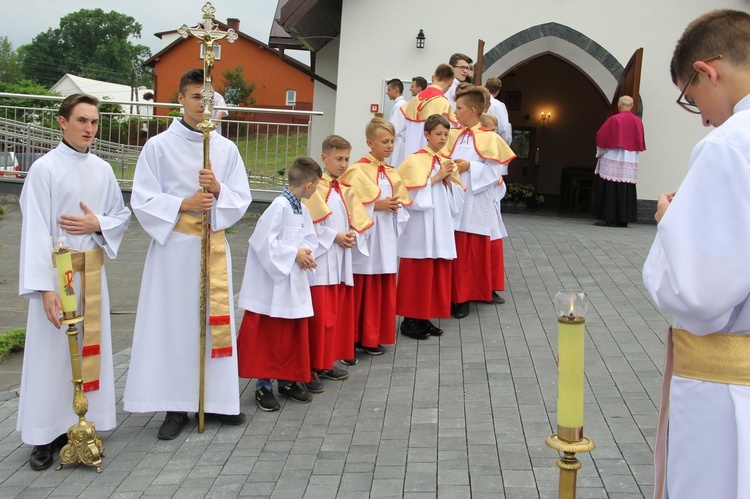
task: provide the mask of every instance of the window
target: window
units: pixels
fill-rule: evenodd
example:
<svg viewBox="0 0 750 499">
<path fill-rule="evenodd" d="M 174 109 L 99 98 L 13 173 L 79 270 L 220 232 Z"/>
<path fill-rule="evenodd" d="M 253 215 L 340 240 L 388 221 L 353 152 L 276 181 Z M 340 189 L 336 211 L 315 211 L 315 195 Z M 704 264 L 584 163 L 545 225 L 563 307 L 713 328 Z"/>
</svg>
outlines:
<svg viewBox="0 0 750 499">
<path fill-rule="evenodd" d="M 216 43 L 213 44 L 213 49 L 215 57 L 215 60 L 221 60 L 221 45 Z M 200 56 L 199 54 L 200 59 L 204 59 L 205 51 L 205 45 L 201 43 L 200 46 Z"/>
<path fill-rule="evenodd" d="M 295 106 L 296 104 L 296 90 L 287 90 L 286 93 L 286 105 L 289 106 Z"/>
</svg>

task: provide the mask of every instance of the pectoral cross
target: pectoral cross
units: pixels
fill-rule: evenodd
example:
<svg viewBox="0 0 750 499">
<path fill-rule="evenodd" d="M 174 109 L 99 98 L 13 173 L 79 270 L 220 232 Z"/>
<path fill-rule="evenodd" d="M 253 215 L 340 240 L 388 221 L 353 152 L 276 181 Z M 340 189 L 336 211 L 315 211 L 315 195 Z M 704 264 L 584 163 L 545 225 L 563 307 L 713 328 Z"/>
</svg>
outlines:
<svg viewBox="0 0 750 499">
<path fill-rule="evenodd" d="M 213 109 L 213 95 L 212 72 L 215 60 L 214 43 L 225 38 L 229 43 L 233 43 L 239 36 L 232 28 L 225 32 L 220 31 L 218 25 L 214 22 L 216 9 L 208 1 L 202 8 L 204 20 L 195 27 L 191 28 L 184 24 L 177 30 L 180 36 L 185 39 L 191 36 L 197 38 L 200 44 L 204 46 L 204 87 L 201 92 L 204 109 L 203 114 L 203 122 L 198 125 L 206 137 L 216 126 L 210 121 Z"/>
</svg>

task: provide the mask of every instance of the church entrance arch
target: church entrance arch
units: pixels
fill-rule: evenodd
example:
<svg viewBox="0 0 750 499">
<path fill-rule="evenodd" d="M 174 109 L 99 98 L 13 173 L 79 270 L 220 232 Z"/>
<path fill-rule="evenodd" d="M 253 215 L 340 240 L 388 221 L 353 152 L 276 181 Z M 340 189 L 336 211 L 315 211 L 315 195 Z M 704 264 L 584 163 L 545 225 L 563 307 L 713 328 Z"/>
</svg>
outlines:
<svg viewBox="0 0 750 499">
<path fill-rule="evenodd" d="M 525 29 L 506 39 L 485 53 L 483 59 L 483 81 L 490 77 L 500 77 L 504 84 L 499 97 L 507 104 L 512 127 L 532 143 L 527 145 L 527 152 L 511 163 L 507 181 L 534 185 L 538 193 L 545 195 L 547 205 L 552 206 L 557 202 L 569 212 L 584 214 L 588 211 L 590 189 L 575 193 L 570 190 L 589 179 L 588 171 L 593 172 L 595 165 L 595 133 L 609 115 L 610 103 L 624 69 L 621 63 L 603 47 L 580 32 L 560 24 L 551 22 Z"/>
</svg>

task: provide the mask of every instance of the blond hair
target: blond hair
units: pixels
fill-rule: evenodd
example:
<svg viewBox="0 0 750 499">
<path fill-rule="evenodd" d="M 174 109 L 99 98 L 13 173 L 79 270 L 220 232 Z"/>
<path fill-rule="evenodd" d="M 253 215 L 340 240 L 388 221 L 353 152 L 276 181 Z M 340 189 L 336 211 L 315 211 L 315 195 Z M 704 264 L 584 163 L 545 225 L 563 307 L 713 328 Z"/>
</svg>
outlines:
<svg viewBox="0 0 750 499">
<path fill-rule="evenodd" d="M 493 128 L 497 129 L 498 125 L 498 121 L 496 117 L 487 113 L 483 113 L 479 118 L 480 124 L 486 128 Z"/>
<path fill-rule="evenodd" d="M 395 127 L 389 122 L 383 118 L 375 117 L 367 124 L 365 132 L 367 139 L 374 139 L 378 129 L 383 129 L 387 131 L 395 137 Z"/>
</svg>

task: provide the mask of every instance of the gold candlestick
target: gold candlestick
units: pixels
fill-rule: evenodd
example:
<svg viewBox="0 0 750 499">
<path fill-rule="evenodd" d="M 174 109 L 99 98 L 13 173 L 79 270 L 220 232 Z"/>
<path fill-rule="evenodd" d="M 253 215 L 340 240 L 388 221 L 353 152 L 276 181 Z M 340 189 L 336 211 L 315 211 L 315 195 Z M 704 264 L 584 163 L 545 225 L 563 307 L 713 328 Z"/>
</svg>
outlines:
<svg viewBox="0 0 750 499">
<path fill-rule="evenodd" d="M 577 470 L 583 467 L 574 454 L 594 450 L 594 443 L 583 435 L 583 424 L 584 406 L 583 402 L 585 317 L 589 304 L 586 293 L 574 290 L 564 290 L 557 293 L 554 300 L 558 321 L 558 391 L 557 414 L 557 432 L 546 439 L 545 444 L 555 450 L 563 452 L 563 457 L 556 462 L 560 470 L 558 498 L 572 499 L 576 497 Z"/>
<path fill-rule="evenodd" d="M 77 314 L 77 306 L 74 287 L 72 260 L 67 235 L 53 236 L 54 261 L 57 268 L 60 285 L 60 292 L 63 311 L 63 319 L 59 322 L 68 326 L 66 333 L 68 340 L 74 389 L 73 408 L 79 419 L 77 423 L 69 428 L 67 432 L 68 442 L 60 451 L 61 463 L 56 470 L 62 469 L 63 465 L 79 462 L 89 466 L 95 466 L 97 473 L 101 472 L 101 458 L 104 454 L 103 440 L 97 436 L 94 424 L 84 418 L 88 409 L 88 402 L 83 387 L 83 380 L 79 348 L 77 323 L 83 322 L 84 317 Z"/>
</svg>

